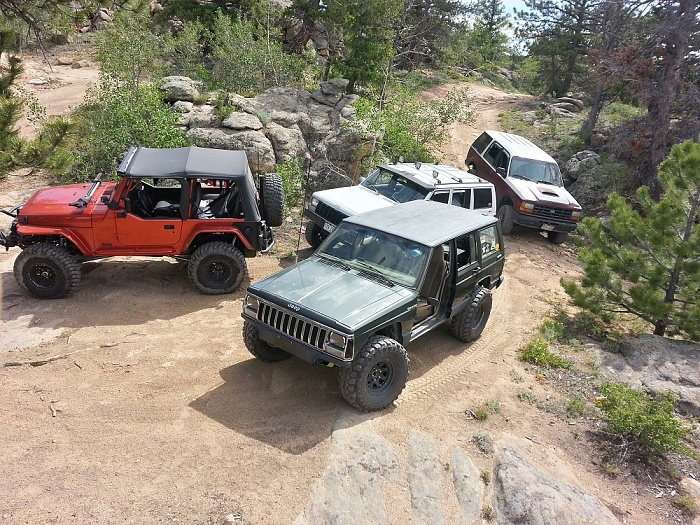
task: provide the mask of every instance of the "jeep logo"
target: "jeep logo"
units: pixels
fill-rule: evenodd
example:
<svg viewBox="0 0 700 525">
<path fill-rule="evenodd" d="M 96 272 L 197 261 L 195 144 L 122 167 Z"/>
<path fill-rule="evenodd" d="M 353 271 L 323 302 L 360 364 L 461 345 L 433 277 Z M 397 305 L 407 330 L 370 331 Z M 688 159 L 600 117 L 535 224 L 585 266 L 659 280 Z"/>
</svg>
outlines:
<svg viewBox="0 0 700 525">
<path fill-rule="evenodd" d="M 299 306 L 292 303 L 288 303 L 287 306 L 289 308 L 295 311 L 295 312 L 299 312 L 300 311 L 300 307 Z"/>
</svg>

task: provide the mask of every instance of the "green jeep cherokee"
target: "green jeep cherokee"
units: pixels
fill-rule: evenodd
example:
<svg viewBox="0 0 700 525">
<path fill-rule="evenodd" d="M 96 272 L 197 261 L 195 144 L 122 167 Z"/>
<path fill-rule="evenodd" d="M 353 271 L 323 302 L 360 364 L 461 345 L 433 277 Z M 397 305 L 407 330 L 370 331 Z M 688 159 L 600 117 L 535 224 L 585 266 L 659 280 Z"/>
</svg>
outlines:
<svg viewBox="0 0 700 525">
<path fill-rule="evenodd" d="M 412 201 L 346 218 L 311 257 L 287 268 L 249 287 L 243 301 L 243 336 L 246 347 L 258 359 L 271 362 L 282 360 L 294 355 L 314 364 L 340 367 L 339 383 L 343 397 L 356 408 L 369 411 L 385 408 L 395 401 L 405 386 L 409 370 L 409 361 L 404 345 L 450 320 L 452 333 L 462 341 L 468 342 L 480 337 L 489 317 L 492 304 L 491 290 L 502 283 L 505 254 L 498 219 L 473 211 L 430 201 Z"/>
</svg>

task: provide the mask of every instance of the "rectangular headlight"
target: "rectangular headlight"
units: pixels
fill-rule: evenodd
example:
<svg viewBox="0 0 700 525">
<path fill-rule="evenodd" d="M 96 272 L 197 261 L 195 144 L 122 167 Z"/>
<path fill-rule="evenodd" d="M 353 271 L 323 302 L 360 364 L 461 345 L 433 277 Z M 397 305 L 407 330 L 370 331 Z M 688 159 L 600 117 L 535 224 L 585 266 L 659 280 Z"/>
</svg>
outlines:
<svg viewBox="0 0 700 525">
<path fill-rule="evenodd" d="M 575 210 L 577 211 L 573 211 L 571 215 L 571 219 L 576 221 L 580 220 L 580 219 L 582 215 L 582 211 L 580 210 Z"/>
<path fill-rule="evenodd" d="M 318 199 L 312 196 L 312 197 L 309 203 L 309 209 L 313 211 L 314 210 L 315 210 L 318 204 Z"/>
<path fill-rule="evenodd" d="M 247 293 L 244 297 L 243 304 L 244 310 L 249 310 L 253 312 L 257 313 L 259 306 L 259 302 L 257 298 Z"/>
<path fill-rule="evenodd" d="M 534 203 L 526 202 L 522 202 L 519 207 L 520 212 L 531 213 L 534 209 Z"/>
<path fill-rule="evenodd" d="M 338 348 L 344 349 L 347 343 L 347 338 L 340 334 L 333 332 L 329 332 L 328 339 L 328 343 Z"/>
</svg>

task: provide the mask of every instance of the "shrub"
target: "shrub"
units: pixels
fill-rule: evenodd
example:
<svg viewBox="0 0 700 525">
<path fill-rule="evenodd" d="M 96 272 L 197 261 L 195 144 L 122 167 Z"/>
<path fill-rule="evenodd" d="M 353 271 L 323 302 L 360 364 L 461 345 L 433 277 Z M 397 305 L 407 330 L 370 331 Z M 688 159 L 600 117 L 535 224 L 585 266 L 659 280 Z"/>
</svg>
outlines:
<svg viewBox="0 0 700 525">
<path fill-rule="evenodd" d="M 603 397 L 596 402 L 603 413 L 603 418 L 607 421 L 610 431 L 622 437 L 629 445 L 639 449 L 651 459 L 669 452 L 693 456 L 692 451 L 680 441 L 691 431 L 674 414 L 675 394 L 668 392 L 660 394 L 655 398 L 643 391 L 631 387 L 623 383 L 609 382 L 600 386 L 599 390 Z"/>
<path fill-rule="evenodd" d="M 537 336 L 520 350 L 520 359 L 526 362 L 539 366 L 568 369 L 572 368 L 572 362 L 556 355 L 549 350 L 549 346 L 546 340 L 539 336 Z"/>
<path fill-rule="evenodd" d="M 305 169 L 302 160 L 298 158 L 293 158 L 281 164 L 276 165 L 276 171 L 282 177 L 285 200 L 285 205 L 287 209 L 291 209 L 300 203 L 304 193 L 304 179 Z"/>
</svg>

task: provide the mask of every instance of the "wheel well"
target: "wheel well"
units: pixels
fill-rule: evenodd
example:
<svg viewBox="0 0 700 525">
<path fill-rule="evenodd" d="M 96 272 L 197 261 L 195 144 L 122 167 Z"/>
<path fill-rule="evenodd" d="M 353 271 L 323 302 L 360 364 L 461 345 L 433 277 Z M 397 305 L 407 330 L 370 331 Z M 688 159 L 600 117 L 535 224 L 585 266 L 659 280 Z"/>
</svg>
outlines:
<svg viewBox="0 0 700 525">
<path fill-rule="evenodd" d="M 73 256 L 80 257 L 83 255 L 76 245 L 68 239 L 60 235 L 44 235 L 40 236 L 23 236 L 19 245 L 23 249 L 36 244 L 43 243 L 52 244 L 64 248 Z"/>
<path fill-rule="evenodd" d="M 375 335 L 380 335 L 388 337 L 402 344 L 401 326 L 398 324 L 391 324 L 393 325 L 388 325 L 375 332 L 374 336 Z"/>
<path fill-rule="evenodd" d="M 240 240 L 237 236 L 230 233 L 201 233 L 196 236 L 187 249 L 185 254 L 191 254 L 199 247 L 209 242 L 219 241 L 232 244 L 243 252 L 244 248 Z"/>
<path fill-rule="evenodd" d="M 498 207 L 499 208 L 504 205 L 507 205 L 514 206 L 514 204 L 511 198 L 507 196 L 503 196 L 499 202 Z"/>
</svg>

